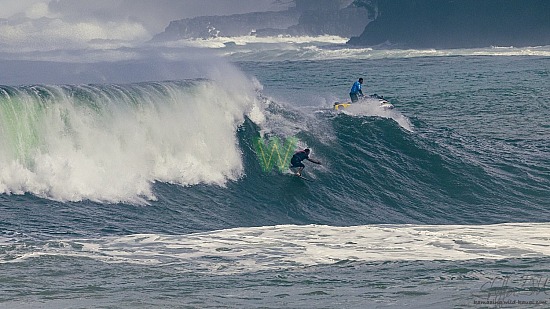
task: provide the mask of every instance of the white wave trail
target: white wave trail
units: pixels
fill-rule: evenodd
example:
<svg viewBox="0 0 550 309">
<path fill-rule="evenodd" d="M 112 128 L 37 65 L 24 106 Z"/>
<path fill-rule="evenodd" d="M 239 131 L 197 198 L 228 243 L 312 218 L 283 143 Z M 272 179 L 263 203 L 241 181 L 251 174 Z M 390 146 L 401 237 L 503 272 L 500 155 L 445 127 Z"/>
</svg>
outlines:
<svg viewBox="0 0 550 309">
<path fill-rule="evenodd" d="M 180 265 L 182 269 L 195 273 L 204 272 L 211 274 L 243 273 L 267 270 L 296 268 L 320 265 L 328 265 L 348 261 L 364 262 L 444 260 L 448 261 L 516 259 L 529 258 L 547 258 L 550 254 L 547 237 L 550 227 L 548 223 L 512 223 L 491 225 L 369 225 L 346 227 L 311 225 L 304 226 L 288 225 L 230 229 L 185 235 L 141 234 L 95 239 L 54 240 L 43 246 L 10 246 L 5 255 L 0 255 L 0 264 L 18 262 L 42 256 L 67 256 L 96 259 L 108 263 L 128 263 L 142 265 Z M 0 249 L 3 244 L 0 238 Z"/>
<path fill-rule="evenodd" d="M 346 59 L 365 60 L 413 58 L 418 57 L 476 56 L 521 56 L 548 57 L 550 53 L 550 46 L 512 47 L 494 47 L 459 49 L 397 49 L 390 46 L 362 47 L 350 46 L 346 44 L 347 39 L 333 36 L 301 37 L 282 36 L 278 37 L 264 37 L 245 36 L 241 37 L 222 37 L 211 39 L 183 40 L 159 44 L 162 46 L 174 48 L 170 53 L 174 54 L 172 58 L 177 58 L 179 48 L 197 47 L 207 49 L 216 50 L 219 55 L 227 57 L 233 61 L 285 61 L 312 60 L 316 61 Z"/>
</svg>

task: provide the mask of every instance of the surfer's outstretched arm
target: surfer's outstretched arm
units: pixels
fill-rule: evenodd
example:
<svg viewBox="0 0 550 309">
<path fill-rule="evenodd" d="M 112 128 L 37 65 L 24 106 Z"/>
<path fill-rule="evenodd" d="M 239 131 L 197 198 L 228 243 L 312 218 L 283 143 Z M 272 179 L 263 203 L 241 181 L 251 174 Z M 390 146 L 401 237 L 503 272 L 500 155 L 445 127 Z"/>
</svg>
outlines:
<svg viewBox="0 0 550 309">
<path fill-rule="evenodd" d="M 307 159 L 307 160 L 316 164 L 322 165 L 320 164 L 323 164 L 319 161 L 314 159 L 308 158 Z"/>
</svg>

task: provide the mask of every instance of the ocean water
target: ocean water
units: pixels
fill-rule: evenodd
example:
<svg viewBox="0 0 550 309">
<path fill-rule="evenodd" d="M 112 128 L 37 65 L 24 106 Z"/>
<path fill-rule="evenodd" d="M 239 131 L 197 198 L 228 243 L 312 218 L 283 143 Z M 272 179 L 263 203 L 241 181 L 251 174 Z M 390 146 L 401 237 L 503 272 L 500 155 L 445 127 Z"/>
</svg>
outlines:
<svg viewBox="0 0 550 309">
<path fill-rule="evenodd" d="M 214 80 L 198 74 L 182 79 L 118 83 L 19 83 L 0 85 L 0 308 L 517 308 L 545 308 L 549 306 L 550 220 L 550 52 L 548 47 L 462 50 L 391 50 L 349 49 L 332 37 L 320 43 L 313 40 L 242 42 L 236 37 L 231 45 L 213 41 L 192 41 L 228 60 L 236 75 L 224 75 L 222 69 Z M 276 139 L 295 142 L 290 149 L 309 147 L 323 165 L 306 164 L 306 182 L 277 169 L 264 170 L 256 142 Z M 365 77 L 364 92 L 381 94 L 396 107 L 391 110 L 381 109 L 373 99 L 336 113 L 331 104 L 347 99 L 350 86 L 359 77 Z"/>
</svg>

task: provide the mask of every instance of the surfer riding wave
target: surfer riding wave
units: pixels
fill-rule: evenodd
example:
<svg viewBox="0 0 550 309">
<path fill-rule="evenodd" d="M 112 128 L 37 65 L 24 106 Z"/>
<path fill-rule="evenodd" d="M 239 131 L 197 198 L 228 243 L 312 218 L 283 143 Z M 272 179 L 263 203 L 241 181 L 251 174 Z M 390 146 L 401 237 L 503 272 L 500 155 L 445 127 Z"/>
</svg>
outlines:
<svg viewBox="0 0 550 309">
<path fill-rule="evenodd" d="M 301 176 L 301 173 L 305 167 L 305 166 L 302 162 L 303 160 L 307 160 L 313 163 L 321 165 L 321 162 L 317 160 L 310 158 L 309 159 L 310 149 L 305 148 L 307 149 L 301 150 L 296 152 L 291 159 L 291 163 L 290 168 L 295 174 L 297 176 Z"/>
</svg>

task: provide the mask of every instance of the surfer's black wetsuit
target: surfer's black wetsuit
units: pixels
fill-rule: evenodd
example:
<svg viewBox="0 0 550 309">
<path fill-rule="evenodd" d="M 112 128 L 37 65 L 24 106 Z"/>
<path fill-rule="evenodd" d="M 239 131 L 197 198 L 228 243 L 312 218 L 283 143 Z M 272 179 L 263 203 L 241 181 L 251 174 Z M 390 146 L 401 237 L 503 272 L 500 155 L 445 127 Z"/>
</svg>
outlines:
<svg viewBox="0 0 550 309">
<path fill-rule="evenodd" d="M 305 167 L 305 165 L 300 161 L 302 161 L 309 158 L 309 154 L 302 150 L 295 153 L 291 159 L 291 166 L 289 166 L 294 168 L 299 167 Z"/>
</svg>

